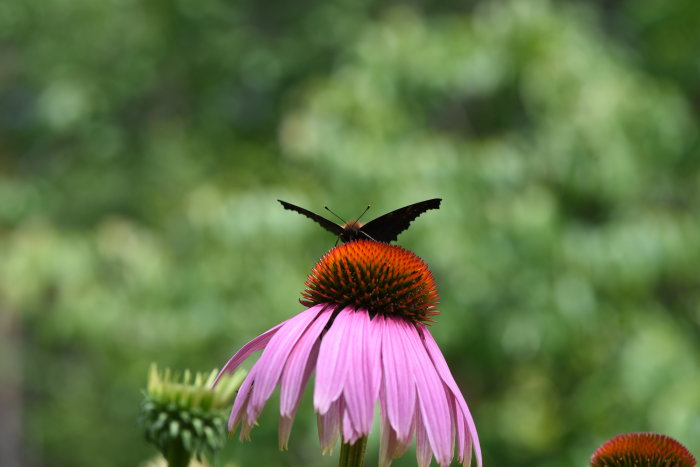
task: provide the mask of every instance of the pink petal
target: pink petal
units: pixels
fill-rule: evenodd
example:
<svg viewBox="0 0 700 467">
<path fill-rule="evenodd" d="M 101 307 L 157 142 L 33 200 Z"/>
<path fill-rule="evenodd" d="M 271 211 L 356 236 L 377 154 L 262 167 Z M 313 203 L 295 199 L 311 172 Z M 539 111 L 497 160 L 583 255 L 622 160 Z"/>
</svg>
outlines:
<svg viewBox="0 0 700 467">
<path fill-rule="evenodd" d="M 432 454 L 428 437 L 420 412 L 418 410 L 415 417 L 416 421 L 416 455 L 419 467 L 429 467 L 432 458 Z"/>
<path fill-rule="evenodd" d="M 324 453 L 331 452 L 338 438 L 340 431 L 341 414 L 344 410 L 344 404 L 341 398 L 332 403 L 324 414 L 317 414 L 317 423 L 320 443 L 323 455 Z"/>
<path fill-rule="evenodd" d="M 322 339 L 316 367 L 316 375 L 314 395 L 314 406 L 317 413 L 324 414 L 329 408 L 332 402 L 339 398 L 342 392 L 348 368 L 348 360 L 350 356 L 346 347 L 346 336 L 353 317 L 354 310 L 346 308 L 338 313 L 330 327 Z"/>
<path fill-rule="evenodd" d="M 390 424 L 396 432 L 399 442 L 407 440 L 411 434 L 410 429 L 413 420 L 416 402 L 416 390 L 412 374 L 414 370 L 411 362 L 413 358 L 410 351 L 405 347 L 402 329 L 404 321 L 395 319 L 386 319 L 382 337 L 382 358 L 384 374 L 383 383 L 383 389 L 386 401 L 386 411 Z"/>
<path fill-rule="evenodd" d="M 452 412 L 455 418 L 454 421 L 457 432 L 456 436 L 458 448 L 458 457 L 461 463 L 464 464 L 465 454 L 465 449 L 468 444 L 471 448 L 470 438 L 468 430 L 466 426 L 466 421 L 463 415 L 456 399 L 450 389 L 447 388 L 448 395 Z M 467 456 L 471 459 L 471 452 L 467 452 Z"/>
<path fill-rule="evenodd" d="M 290 417 L 296 409 L 311 372 L 315 367 L 320 335 L 332 315 L 332 310 L 328 309 L 319 314 L 318 316 L 299 339 L 290 354 L 281 376 L 280 405 L 280 412 L 283 417 Z M 314 347 L 317 352 L 311 352 Z"/>
<path fill-rule="evenodd" d="M 311 350 L 299 382 L 298 391 L 295 397 L 288 394 L 283 398 L 287 400 L 286 404 L 291 404 L 286 407 L 286 412 L 281 409 L 281 413 L 279 429 L 279 448 L 286 450 L 294 418 L 301 399 L 301 394 L 309 379 L 314 369 L 320 343 L 320 341 L 316 340 Z M 285 377 L 283 373 L 281 387 L 283 391 L 285 387 L 284 384 Z"/>
<path fill-rule="evenodd" d="M 309 325 L 324 308 L 320 304 L 302 312 L 287 320 L 274 336 L 270 340 L 255 366 L 260 367 L 259 376 L 253 389 L 248 406 L 248 414 L 251 419 L 256 418 L 279 381 L 283 369 L 292 348 Z"/>
<path fill-rule="evenodd" d="M 448 396 L 451 400 L 451 405 L 453 413 L 456 417 L 455 421 L 457 428 L 458 458 L 461 464 L 466 467 L 470 466 L 471 464 L 472 449 L 473 445 L 470 434 L 467 427 L 466 417 L 463 414 L 456 397 L 454 395 L 448 388 Z"/>
<path fill-rule="evenodd" d="M 370 337 L 369 337 L 366 355 L 368 364 L 370 368 L 370 378 L 369 382 L 370 388 L 370 398 L 375 401 L 378 399 L 382 377 L 382 336 L 384 332 L 385 324 L 385 317 L 377 315 L 370 322 Z"/>
<path fill-rule="evenodd" d="M 293 423 L 294 419 L 294 415 L 290 416 L 292 417 L 281 416 L 279 420 L 278 431 L 278 450 L 288 450 L 288 441 L 290 436 Z"/>
<path fill-rule="evenodd" d="M 380 419 L 380 428 L 381 432 L 379 452 L 379 467 L 388 467 L 391 463 L 392 459 L 394 459 L 394 453 L 398 444 L 395 431 L 393 429 L 388 419 L 383 415 Z M 382 410 L 382 416 L 384 413 Z"/>
<path fill-rule="evenodd" d="M 371 362 L 378 362 L 377 354 L 372 353 L 370 347 L 370 320 L 368 312 L 364 310 L 358 310 L 351 314 L 344 339 L 346 352 L 348 356 L 348 372 L 343 390 L 343 395 L 346 405 L 346 410 L 353 428 L 351 436 L 349 429 L 344 429 L 345 440 L 350 442 L 360 436 L 369 434 L 372 427 L 374 408 L 377 396 L 374 392 L 373 379 L 375 371 Z"/>
<path fill-rule="evenodd" d="M 250 441 L 250 433 L 255 425 L 255 422 L 248 418 L 247 415 L 244 415 L 241 425 L 241 429 L 240 440 L 246 439 Z"/>
<path fill-rule="evenodd" d="M 412 348 L 411 355 L 415 366 L 413 375 L 416 385 L 421 416 L 433 452 L 438 463 L 442 466 L 449 465 L 453 455 L 453 449 L 454 431 L 449 404 L 442 380 L 439 376 L 417 331 L 413 325 L 407 323 L 403 324 L 404 337 Z"/>
<path fill-rule="evenodd" d="M 383 389 L 379 395 L 380 405 L 380 420 L 381 434 L 379 454 L 379 467 L 386 467 L 390 465 L 392 460 L 402 456 L 411 444 L 412 439 L 415 428 L 415 423 L 411 424 L 410 433 L 403 442 L 399 441 L 395 431 L 388 420 L 386 406 L 386 399 Z"/>
<path fill-rule="evenodd" d="M 281 323 L 255 338 L 246 344 L 237 352 L 229 360 L 219 373 L 216 378 L 212 386 L 215 386 L 223 374 L 232 372 L 246 359 L 254 352 L 265 347 L 270 340 L 275 334 L 286 322 Z"/>
<path fill-rule="evenodd" d="M 345 409 L 342 420 L 343 438 L 343 443 L 353 445 L 361 436 L 362 438 L 362 433 L 360 432 L 354 427 L 347 409 L 347 405 L 345 405 Z"/>
<path fill-rule="evenodd" d="M 466 421 L 471 441 L 467 447 L 466 437 L 462 436 L 458 436 L 459 446 L 459 455 L 462 461 L 465 465 L 469 465 L 469 460 L 471 457 L 471 445 L 473 442 L 473 448 L 476 454 L 477 466 L 482 467 L 482 455 L 478 435 L 473 419 L 462 394 L 461 393 L 437 344 L 425 326 L 421 324 L 417 327 L 423 339 L 424 344 L 433 362 L 435 368 L 443 381 L 451 391 Z"/>
<path fill-rule="evenodd" d="M 229 419 L 228 428 L 232 433 L 245 416 L 250 394 L 256 373 L 255 366 L 248 374 L 246 378 L 241 385 L 238 391 Z M 243 437 L 243 433 L 241 433 L 241 440 Z"/>
</svg>

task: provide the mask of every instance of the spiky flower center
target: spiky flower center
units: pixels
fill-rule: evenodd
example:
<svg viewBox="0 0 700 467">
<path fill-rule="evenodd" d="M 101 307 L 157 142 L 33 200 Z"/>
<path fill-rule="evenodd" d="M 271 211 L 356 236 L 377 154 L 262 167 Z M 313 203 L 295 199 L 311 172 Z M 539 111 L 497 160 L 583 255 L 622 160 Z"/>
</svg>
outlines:
<svg viewBox="0 0 700 467">
<path fill-rule="evenodd" d="M 177 452 L 184 449 L 185 460 L 193 455 L 200 459 L 207 452 L 213 454 L 224 447 L 226 436 L 226 417 L 222 410 L 229 405 L 245 376 L 245 371 L 239 370 L 232 374 L 223 375 L 219 380 L 217 387 L 211 388 L 217 374 L 216 369 L 207 375 L 202 373 L 193 374 L 188 370 L 182 375 L 175 374 L 168 369 L 159 372 L 154 363 L 150 368 L 146 396 L 142 406 L 142 421 L 144 426 L 146 440 L 156 445 L 163 455 L 172 461 Z"/>
<path fill-rule="evenodd" d="M 696 465 L 695 459 L 685 447 L 672 438 L 661 434 L 653 433 L 627 433 L 616 436 L 602 445 L 593 455 L 590 463 L 592 467 L 692 467 Z"/>
<path fill-rule="evenodd" d="M 302 294 L 302 303 L 307 306 L 329 303 L 344 307 L 352 307 L 366 309 L 373 315 L 379 313 L 396 316 L 401 316 L 416 321 L 431 321 L 430 317 L 439 313 L 435 308 L 438 302 L 438 295 L 434 279 L 426 264 L 415 254 L 401 247 L 371 240 L 356 240 L 337 246 L 324 255 L 313 269 L 306 282 L 306 289 Z"/>
</svg>

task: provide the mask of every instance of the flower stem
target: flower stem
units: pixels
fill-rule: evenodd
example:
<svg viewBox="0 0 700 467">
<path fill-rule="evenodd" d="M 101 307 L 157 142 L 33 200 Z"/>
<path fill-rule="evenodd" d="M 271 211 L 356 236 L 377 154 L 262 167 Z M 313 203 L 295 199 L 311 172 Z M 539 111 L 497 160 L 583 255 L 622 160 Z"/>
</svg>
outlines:
<svg viewBox="0 0 700 467">
<path fill-rule="evenodd" d="M 341 448 L 339 462 L 339 467 L 364 467 L 364 459 L 367 442 L 367 437 L 362 437 L 353 444 L 342 443 Z"/>
<path fill-rule="evenodd" d="M 172 443 L 164 454 L 169 467 L 188 467 L 191 457 L 191 455 L 179 441 L 175 441 L 177 442 Z"/>
</svg>

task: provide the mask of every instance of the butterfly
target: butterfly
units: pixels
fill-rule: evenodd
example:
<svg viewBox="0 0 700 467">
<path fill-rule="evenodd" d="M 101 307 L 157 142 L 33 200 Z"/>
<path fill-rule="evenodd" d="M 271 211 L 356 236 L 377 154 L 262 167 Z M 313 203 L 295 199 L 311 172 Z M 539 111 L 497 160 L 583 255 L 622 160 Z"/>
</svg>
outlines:
<svg viewBox="0 0 700 467">
<path fill-rule="evenodd" d="M 441 202 L 441 198 L 435 198 L 409 205 L 390 212 L 364 224 L 354 220 L 341 225 L 327 219 L 320 215 L 282 200 L 278 200 L 285 209 L 295 211 L 313 220 L 335 235 L 344 243 L 363 238 L 388 243 L 397 239 L 398 235 L 408 228 L 410 223 L 427 210 L 438 209 Z"/>
</svg>

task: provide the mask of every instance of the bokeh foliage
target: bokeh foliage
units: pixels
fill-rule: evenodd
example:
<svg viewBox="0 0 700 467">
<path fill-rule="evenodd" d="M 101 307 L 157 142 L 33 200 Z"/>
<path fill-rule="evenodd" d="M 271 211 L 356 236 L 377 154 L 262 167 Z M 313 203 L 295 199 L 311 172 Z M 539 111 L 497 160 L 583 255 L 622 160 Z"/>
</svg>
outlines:
<svg viewBox="0 0 700 467">
<path fill-rule="evenodd" d="M 140 395 L 151 360 L 175 368 L 209 369 L 221 365 L 238 346 L 301 309 L 297 301 L 307 272 L 335 240 L 305 218 L 280 209 L 278 197 L 318 211 L 325 203 L 349 218 L 371 202 L 370 216 L 430 197 L 444 197 L 443 209 L 422 216 L 398 241 L 426 259 L 438 279 L 443 313 L 432 329 L 472 407 L 489 466 L 581 466 L 602 441 L 624 431 L 656 430 L 672 436 L 700 455 L 700 183 L 698 151 L 700 8 L 693 0 L 598 2 L 499 1 L 495 2 L 394 2 L 381 6 L 365 1 L 243 2 L 49 0 L 41 3 L 7 0 L 0 4 L 0 307 L 4 353 L 5 407 L 22 413 L 20 452 L 27 465 L 134 465 L 152 455 L 137 424 Z M 288 452 L 277 452 L 275 409 L 268 406 L 250 443 L 230 442 L 221 460 L 242 465 L 334 465 L 334 458 L 320 456 L 309 400 L 299 411 Z M 377 439 L 370 439 L 370 464 L 376 456 Z M 415 465 L 409 453 L 394 465 Z"/>
</svg>

